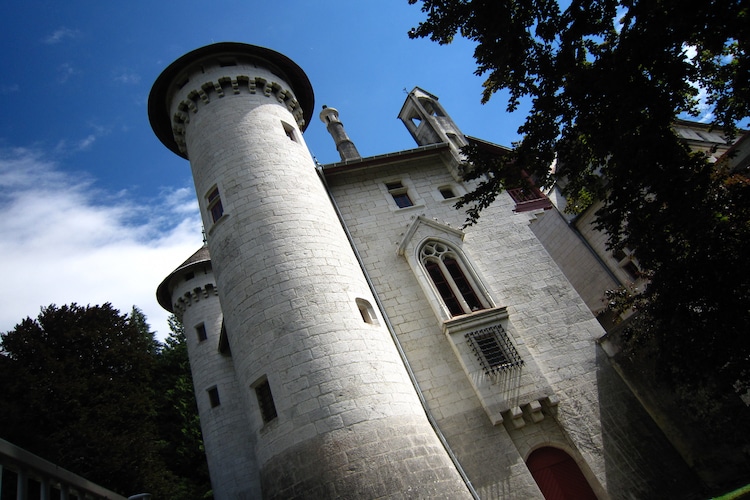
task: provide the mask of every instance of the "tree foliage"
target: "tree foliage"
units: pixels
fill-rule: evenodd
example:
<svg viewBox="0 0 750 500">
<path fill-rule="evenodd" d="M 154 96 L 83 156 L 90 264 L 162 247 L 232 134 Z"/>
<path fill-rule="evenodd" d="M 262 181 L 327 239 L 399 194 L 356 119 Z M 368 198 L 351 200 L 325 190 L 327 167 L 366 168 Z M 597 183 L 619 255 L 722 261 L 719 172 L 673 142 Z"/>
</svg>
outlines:
<svg viewBox="0 0 750 500">
<path fill-rule="evenodd" d="M 154 338 L 143 314 L 136 308 L 128 315 L 123 315 L 108 303 L 100 306 L 53 305 L 43 308 L 36 319 L 26 318 L 11 331 L 0 335 L 0 398 L 3 410 L 0 414 L 0 435 L 5 439 L 88 479 L 126 495 L 149 492 L 160 498 L 200 498 L 209 489 L 204 458 L 202 468 L 198 457 L 203 457 L 199 430 L 196 443 L 195 428 L 197 417 L 194 396 L 181 389 L 181 384 L 190 383 L 186 351 L 179 347 L 177 338 L 164 349 Z M 174 466 L 186 463 L 185 455 L 195 470 L 187 471 Z M 183 408 L 181 418 L 172 418 L 174 405 Z M 192 440 L 179 439 L 183 427 Z"/>
<path fill-rule="evenodd" d="M 179 499 L 190 498 L 208 498 L 211 494 L 211 488 L 197 407 L 188 357 L 187 346 L 183 325 L 173 315 L 169 317 L 170 332 L 158 356 L 156 376 L 158 423 L 161 453 L 170 469 L 180 480 L 169 498 Z"/>
<path fill-rule="evenodd" d="M 648 326 L 640 333 L 657 342 L 659 354 L 675 375 L 699 383 L 709 374 L 721 385 L 749 380 L 750 266 L 743 253 L 750 240 L 750 188 L 747 177 L 712 164 L 704 153 L 694 152 L 676 136 L 673 126 L 678 115 L 699 115 L 707 104 L 712 110 L 714 122 L 731 140 L 750 109 L 750 3 L 746 0 L 708 0 L 700 1 L 574 0 L 562 6 L 555 0 L 418 0 L 427 18 L 408 34 L 413 38 L 426 37 L 445 45 L 459 35 L 476 42 L 477 74 L 486 77 L 482 99 L 486 103 L 497 91 L 508 91 L 508 110 L 515 110 L 523 99 L 530 101 L 530 111 L 518 131 L 524 138 L 503 158 L 490 161 L 478 147 L 465 150 L 471 164 L 468 177 L 478 180 L 478 188 L 462 200 L 471 224 L 522 168 L 549 186 L 556 179 L 549 167 L 556 161 L 556 177 L 565 176 L 567 194 L 574 200 L 602 199 L 595 224 L 608 234 L 611 249 L 633 248 L 642 267 L 648 270 L 651 284 L 636 300 Z"/>
</svg>

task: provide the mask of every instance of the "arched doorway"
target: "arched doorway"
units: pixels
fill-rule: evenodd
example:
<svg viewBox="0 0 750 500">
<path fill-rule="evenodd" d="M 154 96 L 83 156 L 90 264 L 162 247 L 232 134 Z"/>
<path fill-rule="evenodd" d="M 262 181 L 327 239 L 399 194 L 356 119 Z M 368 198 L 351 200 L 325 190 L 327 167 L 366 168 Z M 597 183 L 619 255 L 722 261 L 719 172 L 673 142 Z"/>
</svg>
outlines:
<svg viewBox="0 0 750 500">
<path fill-rule="evenodd" d="M 543 447 L 532 452 L 526 462 L 530 471 L 546 500 L 596 500 L 597 498 L 575 461 L 563 450 L 552 447 Z"/>
</svg>

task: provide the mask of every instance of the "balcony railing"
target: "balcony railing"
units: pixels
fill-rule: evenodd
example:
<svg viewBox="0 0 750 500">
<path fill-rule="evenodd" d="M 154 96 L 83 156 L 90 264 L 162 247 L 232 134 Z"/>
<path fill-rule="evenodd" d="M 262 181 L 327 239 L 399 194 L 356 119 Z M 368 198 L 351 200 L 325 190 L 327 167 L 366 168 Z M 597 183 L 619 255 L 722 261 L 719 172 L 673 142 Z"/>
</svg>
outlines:
<svg viewBox="0 0 750 500">
<path fill-rule="evenodd" d="M 53 499 L 68 500 L 100 500 L 104 499 L 119 500 L 127 500 L 125 497 L 106 489 L 83 478 L 4 440 L 0 439 L 0 500 L 23 500 L 32 499 L 49 500 Z"/>
<path fill-rule="evenodd" d="M 552 203 L 539 189 L 533 186 L 519 188 L 507 189 L 508 193 L 515 202 L 516 205 L 515 212 L 523 212 L 535 210 L 546 210 L 552 208 Z"/>
</svg>

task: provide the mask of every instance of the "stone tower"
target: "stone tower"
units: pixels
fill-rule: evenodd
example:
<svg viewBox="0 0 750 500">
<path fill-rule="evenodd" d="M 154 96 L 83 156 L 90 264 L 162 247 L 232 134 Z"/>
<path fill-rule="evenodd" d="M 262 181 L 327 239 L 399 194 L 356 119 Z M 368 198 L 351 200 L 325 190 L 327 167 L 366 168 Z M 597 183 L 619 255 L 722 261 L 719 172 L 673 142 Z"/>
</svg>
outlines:
<svg viewBox="0 0 750 500">
<path fill-rule="evenodd" d="M 260 483 L 258 475 L 247 473 L 257 469 L 254 451 L 255 438 L 246 425 L 245 409 L 241 400 L 235 396 L 239 390 L 222 319 L 222 313 L 207 246 L 204 246 L 166 277 L 157 290 L 157 299 L 162 307 L 174 314 L 184 325 L 193 381 L 214 494 L 215 498 L 260 498 Z"/>
<path fill-rule="evenodd" d="M 201 364 L 199 382 L 209 389 L 209 412 L 223 410 L 224 401 L 234 401 L 243 411 L 220 424 L 247 430 L 248 438 L 228 432 L 205 432 L 206 446 L 219 451 L 212 457 L 212 472 L 234 463 L 236 440 L 247 446 L 244 485 L 226 498 L 248 498 L 256 494 L 258 481 L 265 498 L 381 497 L 468 498 L 469 490 L 432 428 L 387 328 L 374 307 L 372 292 L 316 170 L 302 135 L 313 111 L 313 91 L 304 72 L 288 58 L 269 49 L 237 43 L 219 43 L 190 52 L 170 65 L 156 80 L 149 99 L 149 117 L 156 135 L 170 150 L 190 161 L 223 317 L 224 331 L 236 385 L 208 381 L 212 373 L 221 378 L 222 357 L 191 351 L 191 365 Z M 172 307 L 190 291 L 168 285 Z M 198 326 L 185 324 L 187 332 Z"/>
</svg>

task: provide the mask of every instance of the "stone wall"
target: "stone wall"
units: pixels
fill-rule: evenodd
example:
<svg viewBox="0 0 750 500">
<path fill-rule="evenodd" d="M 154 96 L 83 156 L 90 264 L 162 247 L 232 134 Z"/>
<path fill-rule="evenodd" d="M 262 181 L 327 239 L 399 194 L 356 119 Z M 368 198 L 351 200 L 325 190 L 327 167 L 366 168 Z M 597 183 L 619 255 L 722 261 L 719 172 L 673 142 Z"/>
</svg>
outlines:
<svg viewBox="0 0 750 500">
<path fill-rule="evenodd" d="M 543 445 L 561 448 L 574 459 L 593 489 L 601 498 L 649 498 L 649 492 L 658 492 L 658 482 L 643 482 L 638 479 L 663 469 L 651 468 L 650 457 L 664 457 L 653 450 L 671 448 L 666 441 L 652 438 L 659 433 L 645 412 L 633 420 L 617 417 L 617 405 L 606 398 L 619 399 L 619 393 L 609 394 L 613 379 L 602 380 L 601 349 L 596 342 L 604 333 L 588 308 L 529 227 L 529 215 L 513 213 L 513 202 L 505 193 L 482 215 L 479 225 L 460 230 L 465 216 L 452 207 L 456 200 L 444 200 L 436 188 L 454 183 L 438 152 L 405 162 L 393 161 L 368 169 L 352 169 L 327 176 L 329 185 L 426 399 L 429 408 L 481 498 L 535 498 L 541 495 L 524 462 L 530 453 Z M 410 234 L 419 243 L 431 229 L 435 237 L 463 239 L 459 246 L 491 297 L 494 308 L 507 307 L 506 331 L 534 369 L 535 387 L 546 386 L 552 396 L 540 412 L 532 414 L 533 389 L 522 384 L 510 388 L 490 382 L 485 386 L 507 393 L 504 398 L 517 402 L 520 414 L 505 410 L 497 421 L 480 396 L 475 373 L 467 373 L 450 338 L 443 332 L 447 319 L 441 316 L 440 300 L 408 262 L 410 229 L 421 216 L 426 231 Z M 393 180 L 403 180 L 416 206 L 398 209 L 382 185 Z M 650 430 L 630 435 L 628 425 Z M 457 185 L 456 194 L 472 187 Z M 526 364 L 520 371 L 531 370 Z M 620 394 L 627 400 L 629 392 Z"/>
</svg>

